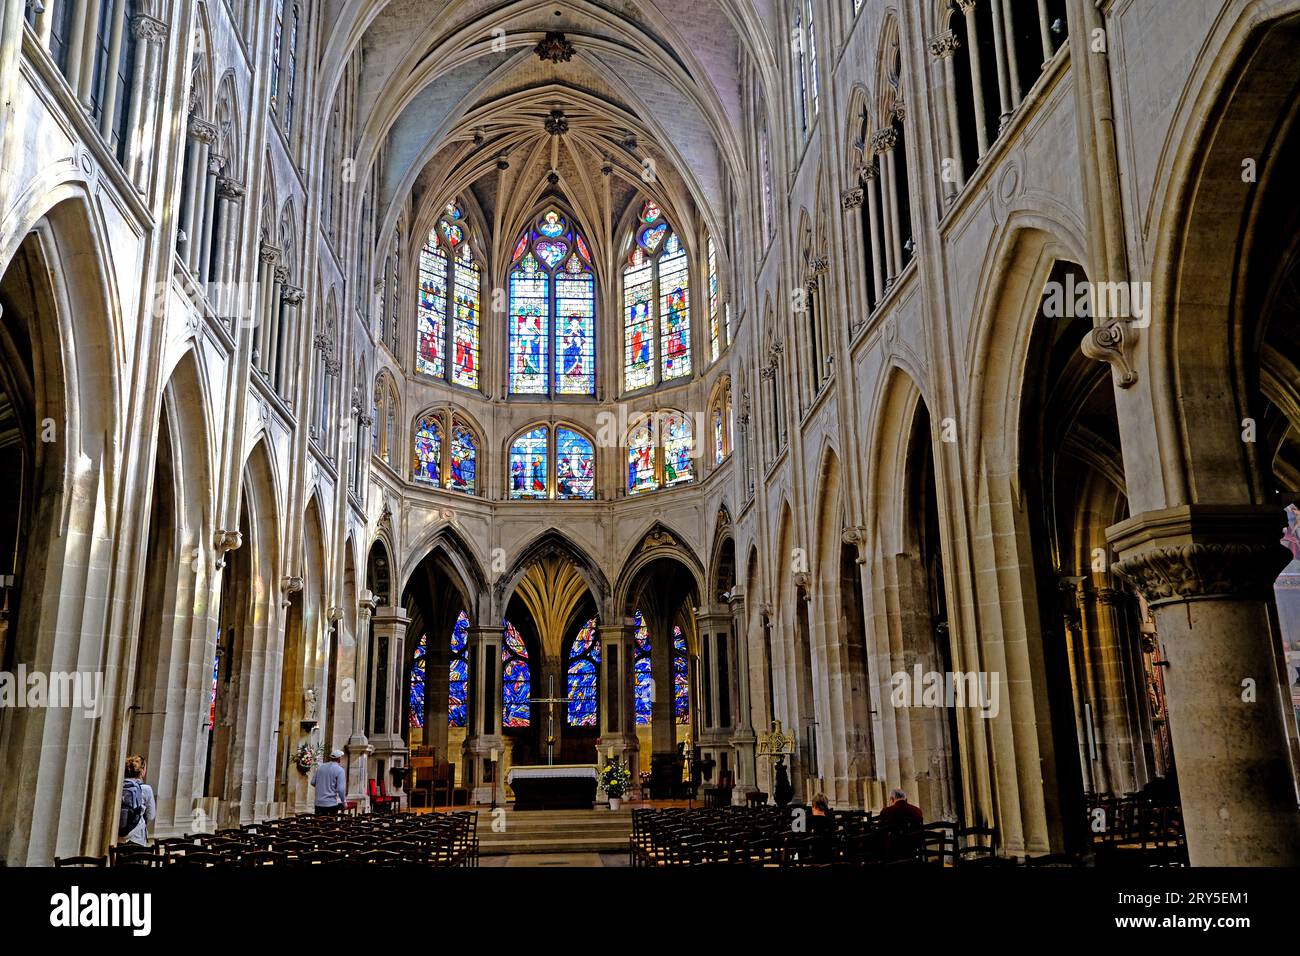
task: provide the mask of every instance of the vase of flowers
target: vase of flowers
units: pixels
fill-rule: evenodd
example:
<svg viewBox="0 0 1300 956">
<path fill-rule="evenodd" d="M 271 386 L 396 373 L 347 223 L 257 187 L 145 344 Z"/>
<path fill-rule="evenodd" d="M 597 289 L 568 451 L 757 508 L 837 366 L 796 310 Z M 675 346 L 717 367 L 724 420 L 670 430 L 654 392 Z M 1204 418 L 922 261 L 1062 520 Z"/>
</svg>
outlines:
<svg viewBox="0 0 1300 956">
<path fill-rule="evenodd" d="M 599 773 L 599 784 L 601 789 L 608 797 L 610 809 L 616 812 L 620 807 L 622 798 L 630 785 L 631 775 L 627 768 L 616 761 L 605 766 Z"/>
<path fill-rule="evenodd" d="M 304 742 L 298 746 L 294 756 L 294 761 L 300 773 L 306 774 L 320 765 L 324 758 L 324 752 L 323 745 Z"/>
</svg>

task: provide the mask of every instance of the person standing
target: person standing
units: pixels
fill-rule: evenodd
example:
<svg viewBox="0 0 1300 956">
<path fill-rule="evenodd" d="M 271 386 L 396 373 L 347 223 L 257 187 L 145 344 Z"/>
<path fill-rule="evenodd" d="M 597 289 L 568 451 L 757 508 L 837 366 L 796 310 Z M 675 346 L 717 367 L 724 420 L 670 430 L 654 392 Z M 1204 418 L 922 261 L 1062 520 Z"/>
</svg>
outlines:
<svg viewBox="0 0 1300 956">
<path fill-rule="evenodd" d="M 346 774 L 340 763 L 344 753 L 340 750 L 335 748 L 330 753 L 327 761 L 317 768 L 310 781 L 315 790 L 315 814 L 320 815 L 329 815 L 341 813 L 346 801 Z"/>
<path fill-rule="evenodd" d="M 132 843 L 144 846 L 148 845 L 148 826 L 156 817 L 156 803 L 152 787 L 145 782 L 146 766 L 144 759 L 139 754 L 127 757 L 119 813 L 119 842 Z"/>
</svg>

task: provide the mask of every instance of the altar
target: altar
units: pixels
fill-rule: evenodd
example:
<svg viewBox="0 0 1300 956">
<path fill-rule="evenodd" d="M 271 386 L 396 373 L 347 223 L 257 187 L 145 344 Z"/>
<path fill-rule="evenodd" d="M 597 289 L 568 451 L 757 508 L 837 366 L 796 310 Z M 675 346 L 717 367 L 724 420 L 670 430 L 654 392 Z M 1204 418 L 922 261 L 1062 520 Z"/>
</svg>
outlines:
<svg viewBox="0 0 1300 956">
<path fill-rule="evenodd" d="M 513 767 L 507 772 L 506 781 L 515 794 L 514 810 L 593 809 L 598 780 L 596 767 L 591 765 L 548 765 L 544 766 Z"/>
</svg>

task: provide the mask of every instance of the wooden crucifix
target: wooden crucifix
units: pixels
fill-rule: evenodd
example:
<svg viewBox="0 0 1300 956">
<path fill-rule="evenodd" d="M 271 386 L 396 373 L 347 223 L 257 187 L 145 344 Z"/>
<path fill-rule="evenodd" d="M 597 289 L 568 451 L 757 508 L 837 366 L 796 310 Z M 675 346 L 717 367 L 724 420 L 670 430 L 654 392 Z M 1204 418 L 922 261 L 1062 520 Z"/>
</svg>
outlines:
<svg viewBox="0 0 1300 956">
<path fill-rule="evenodd" d="M 557 703 L 568 703 L 574 698 L 570 697 L 558 698 L 554 696 L 554 675 L 549 675 L 548 680 L 548 698 L 528 698 L 528 703 L 547 704 L 547 766 L 554 765 L 553 755 L 555 736 L 554 707 Z"/>
</svg>

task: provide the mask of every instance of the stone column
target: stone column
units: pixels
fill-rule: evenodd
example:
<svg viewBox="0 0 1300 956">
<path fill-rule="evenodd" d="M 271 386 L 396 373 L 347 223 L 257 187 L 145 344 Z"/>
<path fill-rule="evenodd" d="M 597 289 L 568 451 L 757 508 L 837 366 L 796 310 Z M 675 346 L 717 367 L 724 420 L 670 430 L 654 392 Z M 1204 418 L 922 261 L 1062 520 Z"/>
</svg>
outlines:
<svg viewBox="0 0 1300 956">
<path fill-rule="evenodd" d="M 1129 579 L 1148 602 L 1168 658 L 1165 688 L 1190 861 L 1193 866 L 1300 865 L 1300 816 L 1285 724 L 1283 696 L 1276 670 L 1271 586 L 1291 555 L 1278 543 L 1283 519 L 1279 508 L 1248 505 L 1184 505 L 1138 514 L 1107 529 L 1107 536 L 1120 558 L 1114 569 Z"/>
<path fill-rule="evenodd" d="M 897 138 L 893 128 L 885 127 L 872 134 L 871 144 L 872 152 L 881 157 L 879 161 L 879 188 L 881 207 L 882 242 L 885 262 L 885 279 L 883 290 L 889 290 L 901 269 L 897 252 L 897 217 L 895 208 L 894 166 L 892 160 L 892 150 Z"/>
<path fill-rule="evenodd" d="M 598 679 L 600 710 L 600 737 L 596 747 L 596 766 L 602 766 L 612 758 L 618 758 L 631 772 L 631 782 L 626 797 L 631 800 L 641 799 L 639 771 L 639 745 L 635 730 L 634 683 L 633 665 L 634 625 L 626 620 L 619 624 L 598 626 L 602 651 L 602 657 Z"/>
<path fill-rule="evenodd" d="M 409 620 L 401 606 L 379 607 L 373 614 L 374 657 L 370 662 L 372 697 L 371 741 L 376 777 L 395 766 L 404 766 L 407 747 L 401 732 L 406 713 L 406 695 L 403 681 L 406 631 Z M 391 795 L 398 795 L 405 803 L 405 796 L 393 789 L 391 778 L 384 781 Z"/>
<path fill-rule="evenodd" d="M 123 43 L 132 42 L 126 35 L 128 26 L 125 8 L 125 0 L 103 0 L 112 5 L 109 21 L 109 38 L 99 125 L 100 132 L 106 142 L 110 143 L 116 116 L 119 80 L 117 65 L 120 61 Z"/>
<path fill-rule="evenodd" d="M 980 160 L 987 152 L 990 146 L 985 122 L 985 107 L 982 84 L 982 65 L 980 55 L 978 36 L 978 29 L 975 12 L 976 0 L 958 0 L 965 19 L 969 49 L 969 61 L 978 151 Z"/>
<path fill-rule="evenodd" d="M 1022 98 L 1022 91 L 1020 87 L 1020 77 L 1016 47 L 1012 0 L 1001 0 L 1002 21 L 1006 47 L 1008 78 L 1013 111 L 1019 108 Z"/>
<path fill-rule="evenodd" d="M 736 658 L 732 664 L 733 686 L 732 698 L 735 715 L 730 743 L 735 756 L 735 789 L 732 802 L 742 804 L 747 793 L 758 788 L 755 763 L 756 737 L 752 722 L 748 636 L 748 624 L 743 588 L 737 584 L 732 590 L 729 604 L 732 642 Z"/>
<path fill-rule="evenodd" d="M 960 46 L 960 41 L 954 32 L 950 30 L 935 36 L 929 41 L 929 53 L 937 60 L 939 76 L 937 82 L 941 105 L 942 121 L 939 125 L 939 132 L 946 158 L 950 165 L 941 164 L 941 190 L 946 206 L 954 200 L 965 178 L 963 166 L 953 58 L 956 51 Z"/>
<path fill-rule="evenodd" d="M 882 270 L 883 250 L 880 238 L 880 213 L 878 205 L 878 167 L 869 161 L 860 171 L 860 178 L 866 195 L 868 214 L 868 245 L 871 257 L 872 273 L 871 279 L 874 297 L 873 306 L 879 304 L 886 288 Z"/>
<path fill-rule="evenodd" d="M 674 654 L 672 628 L 667 621 L 654 619 L 645 621 L 650 632 L 651 656 L 651 676 L 653 681 L 654 693 L 651 709 L 651 754 L 669 754 L 675 751 L 676 735 L 673 668 L 674 664 Z M 632 646 L 635 657 L 635 641 Z"/>
<path fill-rule="evenodd" d="M 991 16 L 993 26 L 994 46 L 1000 105 L 999 124 L 999 134 L 1006 125 L 1014 110 L 1011 99 L 1007 62 L 1007 32 L 1004 27 L 1000 0 L 989 0 Z"/>
<path fill-rule="evenodd" d="M 258 270 L 257 301 L 255 307 L 255 325 L 253 336 L 252 360 L 255 367 L 265 375 L 266 369 L 271 308 L 270 304 L 273 292 L 278 298 L 278 290 L 274 288 L 274 269 L 280 253 L 279 248 L 264 241 L 259 246 L 259 265 Z"/>
<path fill-rule="evenodd" d="M 217 183 L 219 202 L 217 221 L 215 282 L 217 287 L 208 297 L 218 317 L 225 320 L 230 318 L 231 303 L 237 300 L 230 287 L 236 273 L 235 250 L 238 240 L 240 212 L 245 189 L 242 183 L 223 176 Z"/>
<path fill-rule="evenodd" d="M 1042 48 L 1043 63 L 1045 64 L 1053 57 L 1054 53 L 1050 32 L 1049 12 L 1047 6 L 1047 0 L 1037 0 L 1037 8 Z"/>
<path fill-rule="evenodd" d="M 471 626 L 468 630 L 466 650 L 470 668 L 469 702 L 462 778 L 471 795 L 471 803 L 504 803 L 504 782 L 499 771 L 504 745 L 502 730 L 502 673 L 501 658 L 505 628 L 498 626 Z"/>
<path fill-rule="evenodd" d="M 366 734 L 367 722 L 366 718 L 367 680 L 371 639 L 371 620 L 377 605 L 373 593 L 367 589 L 362 591 L 358 611 L 353 680 L 352 733 L 346 745 L 348 802 L 356 802 L 362 809 L 367 809 L 368 760 L 373 751 Z"/>
<path fill-rule="evenodd" d="M 155 143 L 153 136 L 160 97 L 162 50 L 168 34 L 168 26 L 162 21 L 146 15 L 137 15 L 132 20 L 132 34 L 140 43 L 136 51 L 136 78 L 132 91 L 131 112 L 127 127 L 138 135 L 138 149 L 132 158 L 132 179 L 141 191 L 147 188 L 149 176 L 153 168 L 152 161 Z"/>
<path fill-rule="evenodd" d="M 208 161 L 200 198 L 200 226 L 197 246 L 192 249 L 193 254 L 191 270 L 198 283 L 202 286 L 206 285 L 209 277 L 219 181 L 226 162 L 224 158 L 217 155 L 210 155 Z"/>
<path fill-rule="evenodd" d="M 735 642 L 733 638 L 733 619 L 729 608 L 714 607 L 697 615 L 697 628 L 701 638 L 701 652 L 699 666 L 701 685 L 699 689 L 702 706 L 699 740 L 702 759 L 715 761 L 709 785 L 717 785 L 722 771 L 727 770 L 736 776 L 736 760 L 730 746 L 735 729 L 736 685 Z"/>
</svg>

